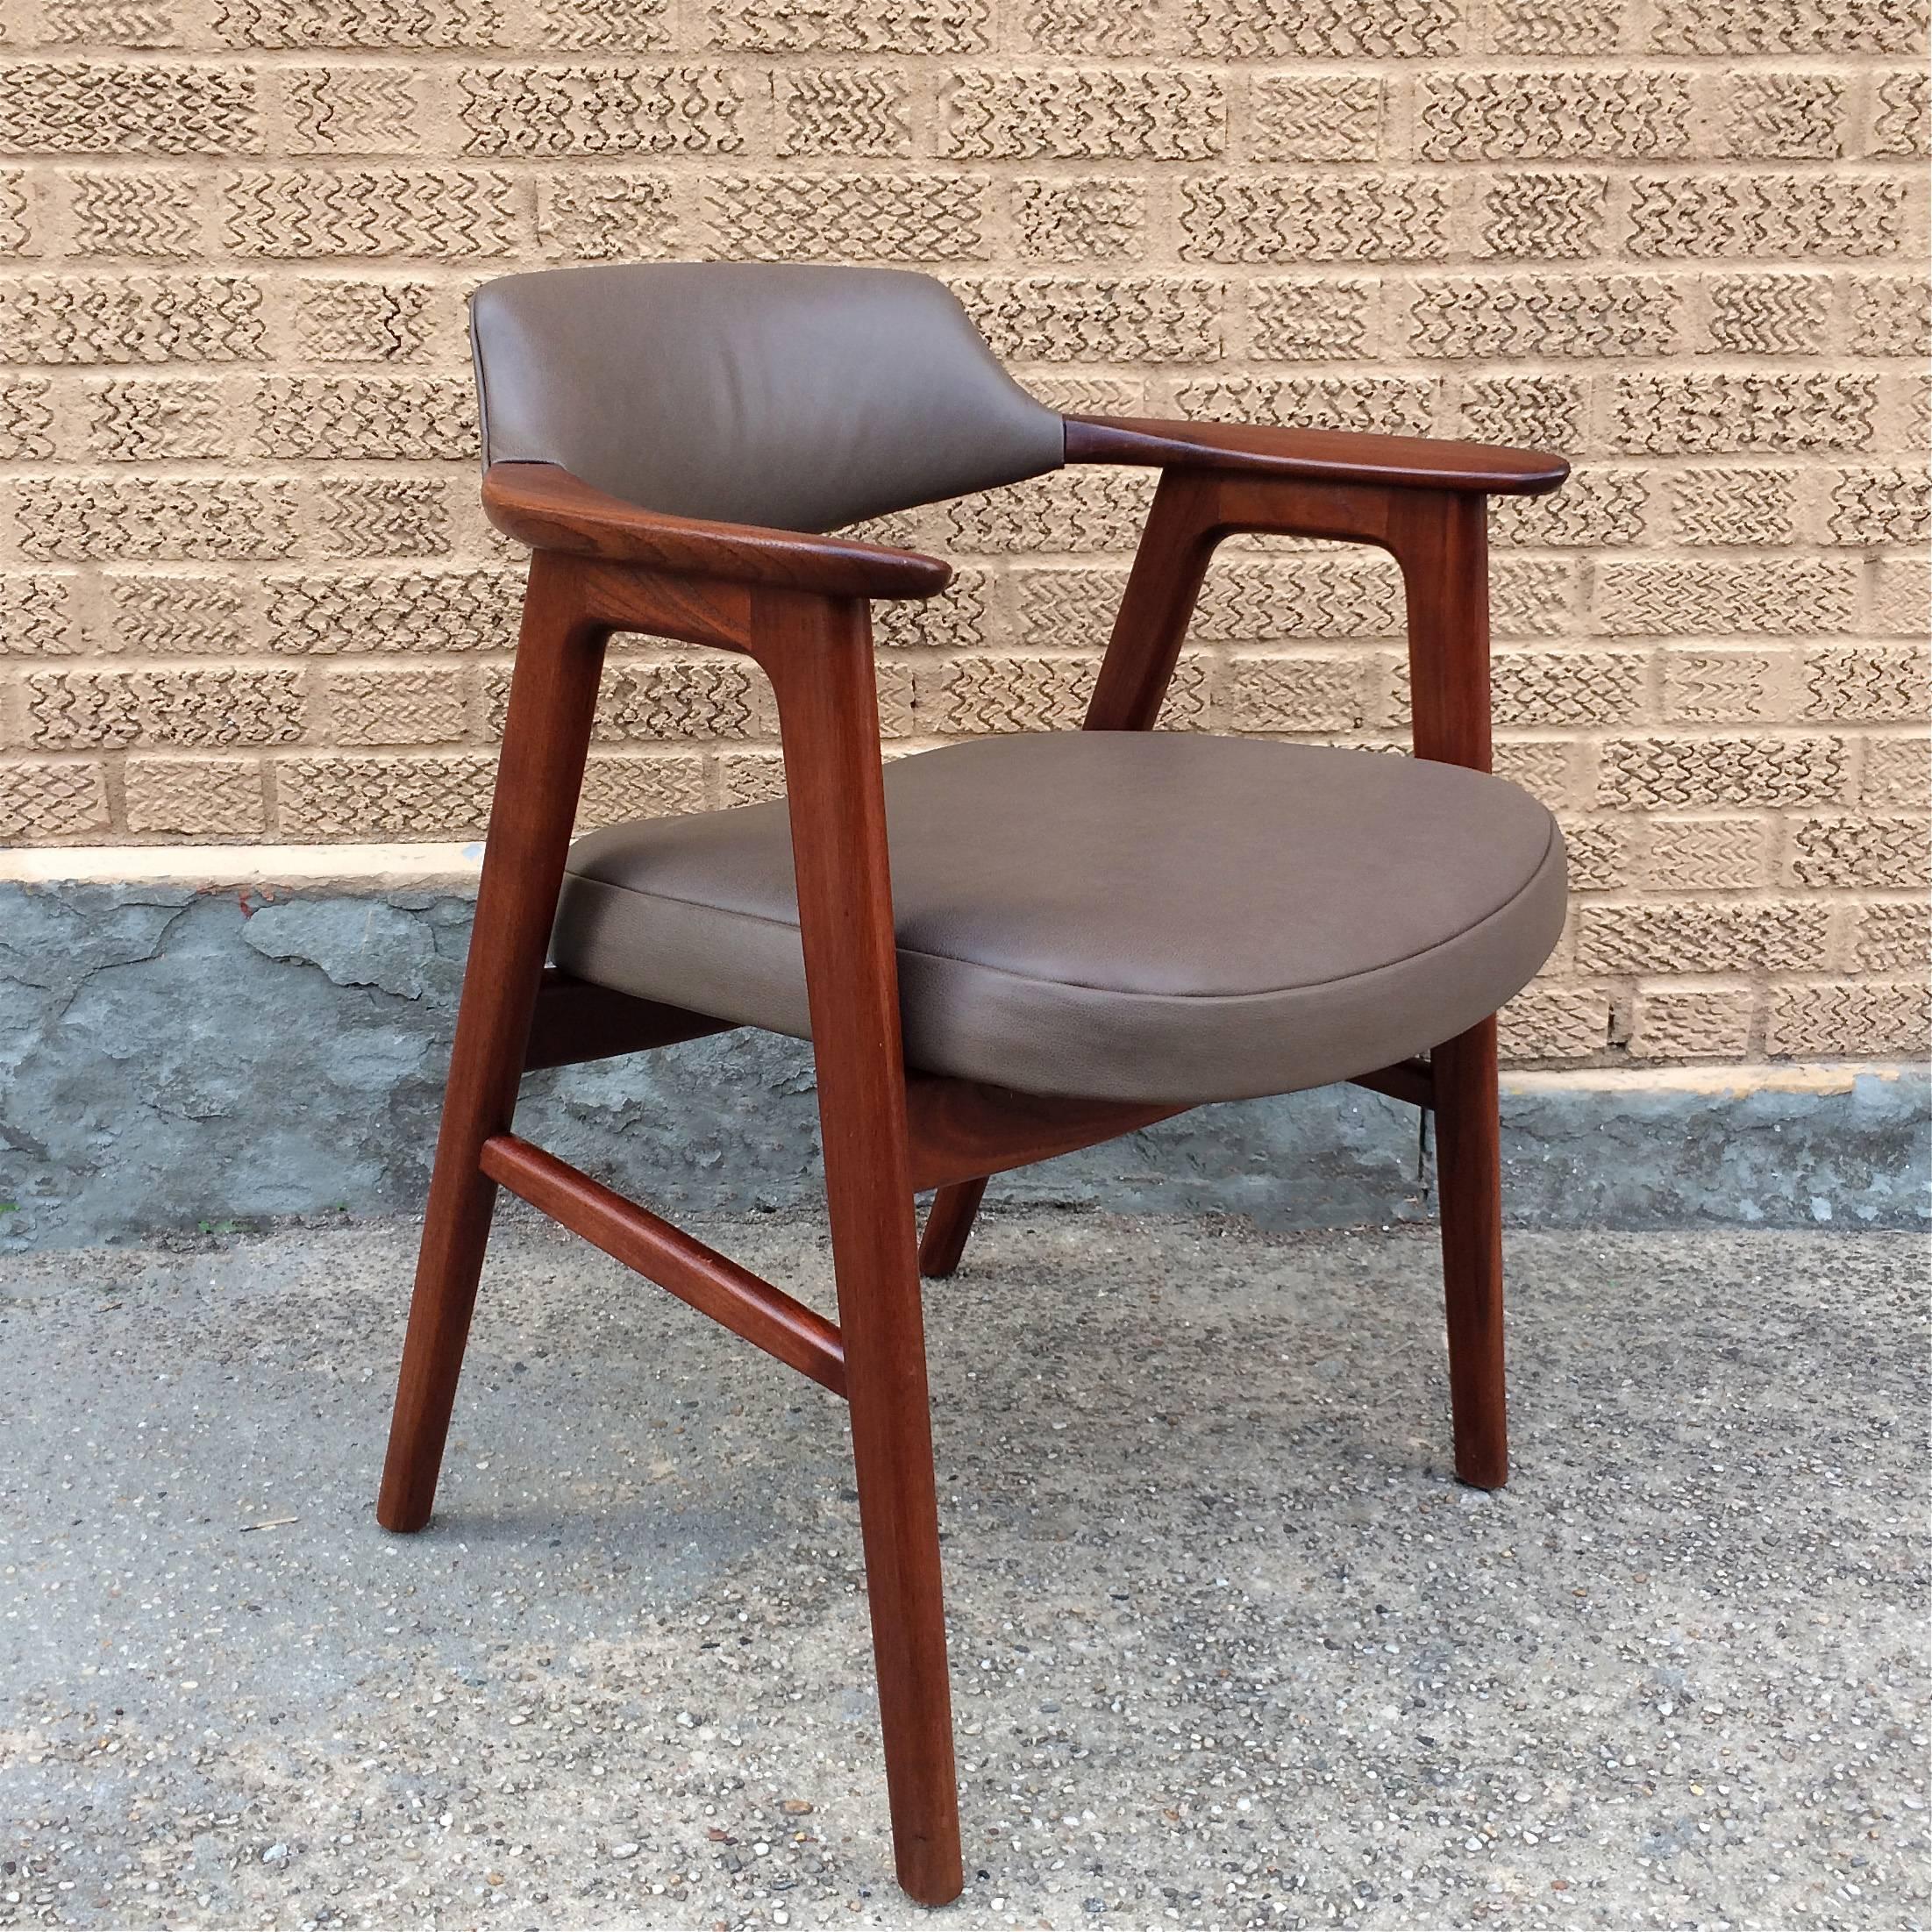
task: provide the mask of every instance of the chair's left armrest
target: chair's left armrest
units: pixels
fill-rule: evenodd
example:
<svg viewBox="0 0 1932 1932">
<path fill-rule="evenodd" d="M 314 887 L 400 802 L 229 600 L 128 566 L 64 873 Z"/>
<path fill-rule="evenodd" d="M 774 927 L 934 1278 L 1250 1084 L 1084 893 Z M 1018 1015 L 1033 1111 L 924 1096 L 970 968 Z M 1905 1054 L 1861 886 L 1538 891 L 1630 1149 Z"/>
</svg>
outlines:
<svg viewBox="0 0 1932 1932">
<path fill-rule="evenodd" d="M 495 528 L 537 550 L 556 552 L 665 574 L 835 595 L 886 599 L 927 597 L 946 588 L 952 567 L 939 559 L 831 536 L 705 521 L 647 510 L 585 483 L 558 465 L 531 461 L 500 461 L 488 468 L 481 489 L 486 515 Z"/>
<path fill-rule="evenodd" d="M 1570 472 L 1565 459 L 1539 452 L 1436 439 L 1217 422 L 1071 417 L 1066 418 L 1066 452 L 1068 463 L 1108 463 L 1287 478 L 1308 481 L 1483 494 L 1540 495 L 1559 487 Z"/>
</svg>

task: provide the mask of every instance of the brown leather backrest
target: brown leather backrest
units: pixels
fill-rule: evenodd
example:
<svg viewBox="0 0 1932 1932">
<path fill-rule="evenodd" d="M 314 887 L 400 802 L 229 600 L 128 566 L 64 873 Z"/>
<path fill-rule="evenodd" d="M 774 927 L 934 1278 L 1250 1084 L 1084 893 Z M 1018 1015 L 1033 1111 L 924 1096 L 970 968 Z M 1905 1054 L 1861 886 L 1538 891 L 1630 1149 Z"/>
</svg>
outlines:
<svg viewBox="0 0 1932 1932">
<path fill-rule="evenodd" d="M 508 276 L 482 285 L 471 299 L 471 327 L 482 413 L 484 460 L 557 462 L 584 481 L 645 509 L 718 521 L 822 532 L 871 516 L 1038 475 L 1064 463 L 1064 423 L 1009 378 L 952 294 L 931 277 L 902 271 L 793 265 L 679 263 L 585 267 Z"/>
</svg>

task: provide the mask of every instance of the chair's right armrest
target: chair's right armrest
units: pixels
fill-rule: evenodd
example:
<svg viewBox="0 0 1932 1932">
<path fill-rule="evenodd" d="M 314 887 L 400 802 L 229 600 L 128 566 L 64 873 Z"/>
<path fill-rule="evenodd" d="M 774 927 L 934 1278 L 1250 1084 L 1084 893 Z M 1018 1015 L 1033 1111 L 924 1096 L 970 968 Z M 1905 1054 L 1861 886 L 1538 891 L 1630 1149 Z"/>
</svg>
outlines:
<svg viewBox="0 0 1932 1932">
<path fill-rule="evenodd" d="M 939 559 L 831 536 L 710 522 L 649 511 L 586 484 L 556 464 L 499 460 L 485 473 L 481 500 L 493 526 L 535 550 L 558 552 L 670 574 L 869 599 L 925 598 L 945 588 L 952 567 Z"/>
</svg>

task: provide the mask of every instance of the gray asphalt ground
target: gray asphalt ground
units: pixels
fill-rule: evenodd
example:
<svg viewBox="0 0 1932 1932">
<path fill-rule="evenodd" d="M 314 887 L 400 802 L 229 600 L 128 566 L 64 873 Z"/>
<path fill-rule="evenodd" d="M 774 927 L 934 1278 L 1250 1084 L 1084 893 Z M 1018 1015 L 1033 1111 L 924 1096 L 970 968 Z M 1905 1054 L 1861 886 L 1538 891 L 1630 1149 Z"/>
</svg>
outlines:
<svg viewBox="0 0 1932 1932">
<path fill-rule="evenodd" d="M 1494 1497 L 1451 1481 L 1434 1244 L 1418 1232 L 1275 1237 L 1223 1225 L 1052 1213 L 990 1219 L 958 1279 L 929 1291 L 969 1887 L 935 1919 L 892 1885 L 845 1425 L 837 1403 L 553 1229 L 510 1221 L 493 1251 L 435 1524 L 417 1539 L 385 1536 L 371 1513 L 414 1241 L 408 1224 L 296 1230 L 177 1250 L 24 1258 L 0 1277 L 0 1926 L 878 1927 L 1905 1928 L 1927 1924 L 1926 1250 L 1903 1237 L 1522 1234 L 1510 1239 L 1515 1479 Z M 711 1241 L 830 1306 L 823 1235 L 757 1219 L 704 1230 Z"/>
</svg>

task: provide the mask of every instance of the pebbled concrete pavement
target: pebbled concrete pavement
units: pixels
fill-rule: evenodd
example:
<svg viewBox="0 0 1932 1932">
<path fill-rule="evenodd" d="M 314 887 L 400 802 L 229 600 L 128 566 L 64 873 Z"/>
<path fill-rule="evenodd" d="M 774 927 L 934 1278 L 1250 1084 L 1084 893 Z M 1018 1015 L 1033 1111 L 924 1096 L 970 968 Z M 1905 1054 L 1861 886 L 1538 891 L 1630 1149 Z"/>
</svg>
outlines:
<svg viewBox="0 0 1932 1932">
<path fill-rule="evenodd" d="M 1044 1212 L 993 1217 L 956 1280 L 930 1292 L 969 1884 L 951 1926 L 1914 1928 L 1927 1923 L 1925 1250 L 1911 1237 L 1521 1233 L 1510 1238 L 1516 1477 L 1494 1498 L 1451 1481 L 1433 1244 L 1422 1230 L 1265 1237 L 1234 1224 Z M 418 1539 L 386 1537 L 370 1515 L 413 1237 L 403 1222 L 0 1262 L 0 1925 L 805 1928 L 926 1924 L 891 1885 L 852 1495 L 838 1405 L 553 1229 L 507 1220 L 486 1283 L 437 1522 Z M 709 1239 L 830 1305 L 823 1234 L 758 1216 L 707 1227 Z"/>
</svg>

